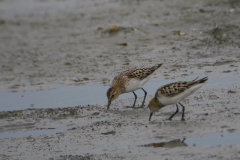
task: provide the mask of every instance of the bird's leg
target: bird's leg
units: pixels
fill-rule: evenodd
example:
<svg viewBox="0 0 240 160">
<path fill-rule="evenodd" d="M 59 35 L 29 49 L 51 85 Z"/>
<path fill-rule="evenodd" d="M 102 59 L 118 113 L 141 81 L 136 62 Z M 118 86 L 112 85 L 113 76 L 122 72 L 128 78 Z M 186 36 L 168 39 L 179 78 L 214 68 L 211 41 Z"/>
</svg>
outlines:
<svg viewBox="0 0 240 160">
<path fill-rule="evenodd" d="M 184 117 L 185 108 L 179 101 L 179 103 L 182 107 L 182 116 L 181 120 L 184 121 L 185 120 Z"/>
<path fill-rule="evenodd" d="M 137 96 L 134 91 L 133 93 L 135 97 L 135 99 L 132 107 L 135 108 L 135 104 L 137 99 Z"/>
<path fill-rule="evenodd" d="M 175 113 L 170 116 L 169 119 L 170 121 L 174 115 L 175 116 L 178 112 L 178 105 L 176 103 L 176 108 L 177 108 Z"/>
<path fill-rule="evenodd" d="M 154 113 L 150 113 L 149 120 L 150 121 L 153 114 Z"/>
<path fill-rule="evenodd" d="M 142 104 L 139 108 L 142 108 L 144 105 L 147 94 L 147 92 L 142 88 L 141 88 L 144 92 L 145 96 L 144 94 L 144 98 Z"/>
</svg>

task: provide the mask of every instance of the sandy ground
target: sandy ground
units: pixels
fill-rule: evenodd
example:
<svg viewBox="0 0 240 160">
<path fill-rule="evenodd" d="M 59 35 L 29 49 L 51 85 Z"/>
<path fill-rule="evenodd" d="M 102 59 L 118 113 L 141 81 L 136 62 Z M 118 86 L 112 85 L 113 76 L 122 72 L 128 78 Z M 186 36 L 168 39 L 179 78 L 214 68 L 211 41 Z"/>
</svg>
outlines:
<svg viewBox="0 0 240 160">
<path fill-rule="evenodd" d="M 240 128 L 239 122 L 240 56 L 239 50 L 240 44 L 240 17 L 240 2 L 236 0 L 182 0 L 178 1 L 168 0 L 130 0 L 101 0 L 97 1 L 91 0 L 80 1 L 72 0 L 68 1 L 60 0 L 10 0 L 0 0 L 0 91 L 14 91 L 48 89 L 66 85 L 78 85 L 95 84 L 108 85 L 113 77 L 119 72 L 129 68 L 150 66 L 160 63 L 164 63 L 152 78 L 161 81 L 168 79 L 186 78 L 190 76 L 227 77 L 235 79 L 235 83 L 230 84 L 226 82 L 217 87 L 203 88 L 183 102 L 186 107 L 186 122 L 180 122 L 180 114 L 171 121 L 166 120 L 176 109 L 172 106 L 165 108 L 152 117 L 152 122 L 148 122 L 149 112 L 147 108 L 141 109 L 128 109 L 124 107 L 132 104 L 133 99 L 117 100 L 111 107 L 111 111 L 106 111 L 106 105 L 98 104 L 91 106 L 81 106 L 53 109 L 37 109 L 8 112 L 0 112 L 1 133 L 28 131 L 46 131 L 46 134 L 6 138 L 1 138 L 0 159 L 120 159 L 240 159 L 240 145 L 226 145 L 198 147 L 178 147 L 174 148 L 160 147 L 142 147 L 141 145 L 161 142 L 162 147 L 174 143 L 175 146 L 186 146 L 186 144 L 176 139 L 199 137 L 215 134 L 222 135 L 239 132 Z M 109 30 L 108 27 L 111 23 L 117 25 L 117 30 Z M 47 134 L 49 130 L 59 129 L 63 129 L 56 133 Z M 152 95 L 149 95 L 146 101 L 148 103 Z"/>
</svg>

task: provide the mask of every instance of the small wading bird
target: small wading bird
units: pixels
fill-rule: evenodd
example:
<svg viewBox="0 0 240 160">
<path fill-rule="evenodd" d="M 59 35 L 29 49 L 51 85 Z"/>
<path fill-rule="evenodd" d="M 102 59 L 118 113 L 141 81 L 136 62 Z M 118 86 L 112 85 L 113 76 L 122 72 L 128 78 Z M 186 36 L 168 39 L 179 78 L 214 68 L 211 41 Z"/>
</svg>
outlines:
<svg viewBox="0 0 240 160">
<path fill-rule="evenodd" d="M 142 89 L 144 92 L 145 93 L 144 98 L 142 104 L 139 108 L 143 107 L 144 105 L 145 99 L 147 95 L 147 92 L 142 88 L 145 83 L 149 80 L 154 71 L 155 71 L 163 64 L 159 64 L 151 67 L 138 69 L 133 69 L 122 72 L 117 76 L 114 78 L 109 89 L 108 88 L 107 95 L 108 101 L 107 110 L 108 110 L 110 106 L 112 101 L 118 98 L 120 94 L 131 92 L 133 92 L 135 99 L 132 107 L 133 107 L 134 109 L 137 97 L 137 96 L 134 91 L 140 89 Z"/>
<path fill-rule="evenodd" d="M 148 106 L 150 110 L 150 114 L 149 121 L 150 121 L 152 116 L 154 112 L 156 112 L 167 105 L 176 104 L 177 109 L 175 113 L 170 116 L 169 119 L 170 121 L 178 112 L 178 107 L 177 103 L 179 103 L 182 107 L 182 116 L 181 120 L 186 120 L 184 119 L 184 115 L 185 107 L 179 102 L 181 101 L 185 98 L 192 94 L 196 91 L 203 85 L 207 82 L 208 78 L 208 77 L 203 78 L 199 80 L 197 80 L 198 77 L 192 81 L 186 82 L 188 81 L 183 81 L 171 83 L 163 86 L 159 88 L 156 92 L 155 97 L 150 101 Z"/>
</svg>

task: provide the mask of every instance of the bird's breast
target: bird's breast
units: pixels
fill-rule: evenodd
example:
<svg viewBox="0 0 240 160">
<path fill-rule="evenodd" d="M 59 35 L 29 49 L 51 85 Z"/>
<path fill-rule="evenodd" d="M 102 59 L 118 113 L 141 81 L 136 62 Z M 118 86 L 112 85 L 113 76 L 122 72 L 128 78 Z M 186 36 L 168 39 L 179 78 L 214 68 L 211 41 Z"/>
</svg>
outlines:
<svg viewBox="0 0 240 160">
<path fill-rule="evenodd" d="M 133 78 L 133 79 L 128 80 L 125 84 L 125 93 L 132 92 L 136 90 L 141 89 L 143 86 L 149 79 L 140 80 L 138 79 Z"/>
</svg>

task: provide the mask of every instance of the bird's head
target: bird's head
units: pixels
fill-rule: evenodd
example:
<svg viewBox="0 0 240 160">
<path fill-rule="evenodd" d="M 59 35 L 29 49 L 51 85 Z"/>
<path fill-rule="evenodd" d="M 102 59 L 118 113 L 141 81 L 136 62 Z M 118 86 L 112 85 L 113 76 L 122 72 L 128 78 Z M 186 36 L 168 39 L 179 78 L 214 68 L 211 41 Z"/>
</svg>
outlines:
<svg viewBox="0 0 240 160">
<path fill-rule="evenodd" d="M 120 90 L 119 89 L 114 87 L 110 87 L 107 92 L 108 103 L 107 110 L 108 110 L 111 104 L 111 102 L 118 98 L 120 94 Z"/>
<path fill-rule="evenodd" d="M 150 100 L 148 107 L 150 110 L 150 114 L 149 121 L 150 121 L 153 114 L 155 112 L 162 108 L 163 106 L 158 100 L 155 96 L 154 98 Z"/>
</svg>

